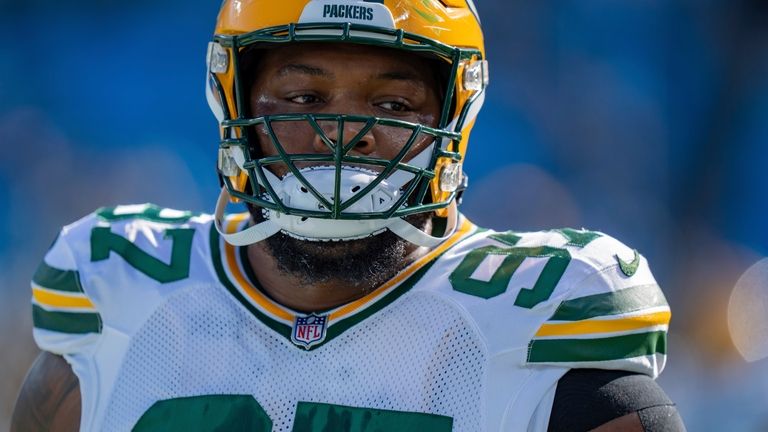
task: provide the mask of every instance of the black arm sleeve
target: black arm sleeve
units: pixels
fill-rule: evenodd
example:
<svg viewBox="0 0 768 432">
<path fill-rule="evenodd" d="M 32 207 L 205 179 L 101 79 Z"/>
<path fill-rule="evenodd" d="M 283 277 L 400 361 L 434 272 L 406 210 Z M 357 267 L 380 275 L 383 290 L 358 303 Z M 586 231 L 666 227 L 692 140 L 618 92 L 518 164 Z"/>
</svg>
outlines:
<svg viewBox="0 0 768 432">
<path fill-rule="evenodd" d="M 559 380 L 550 417 L 548 431 L 552 432 L 569 431 L 588 431 L 614 419 L 637 411 L 645 432 L 685 432 L 685 427 L 673 403 L 657 383 L 648 376 L 624 371 L 615 371 L 591 369 L 572 369 Z"/>
</svg>

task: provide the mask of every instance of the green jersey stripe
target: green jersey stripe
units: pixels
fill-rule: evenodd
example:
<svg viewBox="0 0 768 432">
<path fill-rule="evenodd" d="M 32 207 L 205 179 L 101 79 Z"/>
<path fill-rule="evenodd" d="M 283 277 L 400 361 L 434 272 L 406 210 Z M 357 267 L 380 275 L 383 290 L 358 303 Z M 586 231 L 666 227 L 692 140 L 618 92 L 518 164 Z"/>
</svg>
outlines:
<svg viewBox="0 0 768 432">
<path fill-rule="evenodd" d="M 62 270 L 49 266 L 43 261 L 39 266 L 34 274 L 32 279 L 35 284 L 48 289 L 59 291 L 82 293 L 84 292 L 80 282 L 78 272 L 73 270 Z"/>
<path fill-rule="evenodd" d="M 43 329 L 57 332 L 74 334 L 93 333 L 100 333 L 102 326 L 100 315 L 96 313 L 53 312 L 48 311 L 37 305 L 33 305 L 33 324 L 35 328 Z"/>
<path fill-rule="evenodd" d="M 613 292 L 596 294 L 562 302 L 550 320 L 554 321 L 575 321 L 588 319 L 596 317 L 622 314 L 655 307 L 668 306 L 666 299 L 658 285 L 652 284 L 632 287 Z"/>
<path fill-rule="evenodd" d="M 529 345 L 528 362 L 533 363 L 591 362 L 625 359 L 656 354 L 666 354 L 666 348 L 667 336 L 665 331 L 650 332 L 602 338 L 594 339 L 557 339 L 533 340 Z"/>
</svg>

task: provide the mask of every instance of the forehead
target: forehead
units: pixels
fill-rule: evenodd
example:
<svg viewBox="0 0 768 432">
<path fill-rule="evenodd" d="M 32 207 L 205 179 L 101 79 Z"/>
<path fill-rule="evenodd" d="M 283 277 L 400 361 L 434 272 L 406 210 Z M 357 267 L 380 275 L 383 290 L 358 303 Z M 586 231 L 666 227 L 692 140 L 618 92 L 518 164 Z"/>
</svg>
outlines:
<svg viewBox="0 0 768 432">
<path fill-rule="evenodd" d="M 400 74 L 410 79 L 421 80 L 432 83 L 435 75 L 437 61 L 408 52 L 384 47 L 338 43 L 301 43 L 258 50 L 258 74 L 264 76 L 297 72 L 303 69 L 290 67 L 295 65 L 306 66 L 324 72 L 326 76 L 333 78 L 339 75 L 345 76 L 349 74 L 378 76 L 384 74 Z M 304 72 L 312 70 L 305 68 Z"/>
</svg>

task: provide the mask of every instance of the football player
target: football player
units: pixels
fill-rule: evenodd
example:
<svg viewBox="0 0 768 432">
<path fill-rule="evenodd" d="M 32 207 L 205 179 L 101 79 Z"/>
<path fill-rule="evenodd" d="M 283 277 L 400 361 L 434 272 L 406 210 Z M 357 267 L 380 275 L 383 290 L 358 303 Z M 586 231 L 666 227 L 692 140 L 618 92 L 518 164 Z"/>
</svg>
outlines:
<svg viewBox="0 0 768 432">
<path fill-rule="evenodd" d="M 34 338 L 42 350 L 21 391 L 13 419 L 13 430 L 162 431 L 583 431 L 683 431 L 676 409 L 654 380 L 664 367 L 670 310 L 642 255 L 600 232 L 569 229 L 534 232 L 496 232 L 476 227 L 456 209 L 467 182 L 462 167 L 471 130 L 489 81 L 480 23 L 471 0 L 226 0 L 208 50 L 207 98 L 222 132 L 217 161 L 222 191 L 213 216 L 140 205 L 100 209 L 62 230 L 32 279 Z M 225 216 L 230 202 L 245 203 L 248 213 Z"/>
</svg>

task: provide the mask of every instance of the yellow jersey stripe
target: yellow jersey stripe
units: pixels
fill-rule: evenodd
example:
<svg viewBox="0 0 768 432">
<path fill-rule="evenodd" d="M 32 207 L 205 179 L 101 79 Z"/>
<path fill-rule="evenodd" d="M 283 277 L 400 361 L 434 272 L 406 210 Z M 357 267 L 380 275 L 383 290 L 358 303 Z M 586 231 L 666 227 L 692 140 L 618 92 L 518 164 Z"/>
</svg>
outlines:
<svg viewBox="0 0 768 432">
<path fill-rule="evenodd" d="M 33 286 L 32 288 L 34 300 L 42 306 L 48 306 L 60 308 L 62 307 L 81 308 L 90 308 L 95 310 L 95 307 L 91 301 L 82 294 L 70 294 L 55 292 L 39 287 Z"/>
<path fill-rule="evenodd" d="M 252 299 L 271 314 L 281 319 L 289 321 L 293 321 L 294 317 L 292 313 L 279 306 L 254 287 L 250 283 L 239 268 L 237 260 L 236 248 L 232 245 L 224 241 L 227 266 L 241 289 Z M 233 216 L 227 223 L 225 231 L 229 233 L 235 232 L 237 228 L 249 215 L 245 213 Z"/>
<path fill-rule="evenodd" d="M 536 337 L 551 336 L 560 336 L 579 335 L 597 333 L 607 333 L 634 330 L 661 325 L 666 325 L 670 322 L 671 315 L 671 311 L 662 311 L 660 312 L 608 320 L 604 319 L 592 319 L 573 322 L 551 323 L 546 323 L 541 326 L 535 335 Z"/>
</svg>

